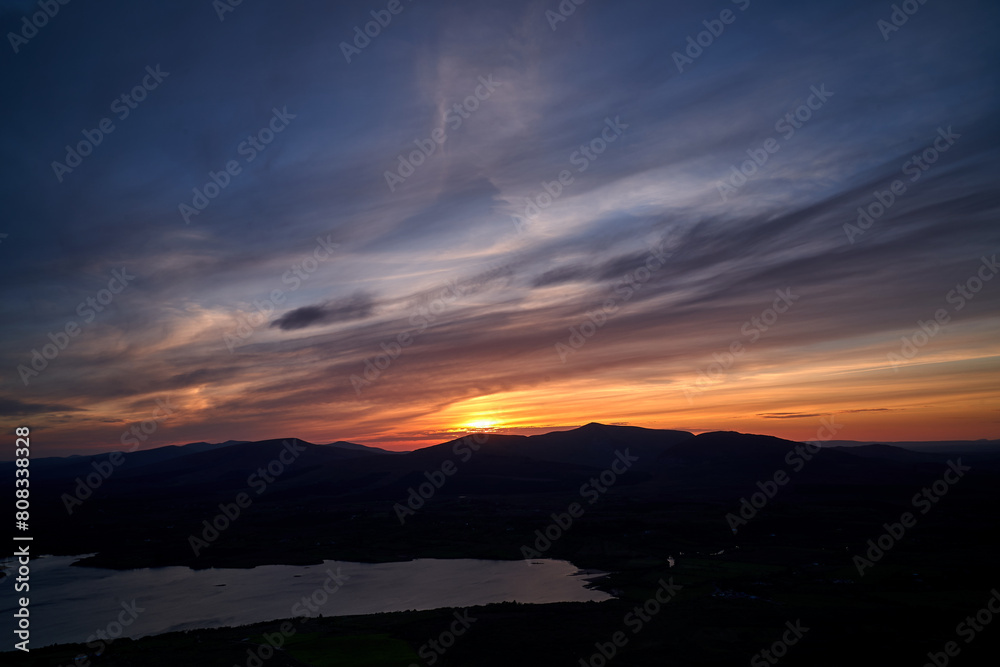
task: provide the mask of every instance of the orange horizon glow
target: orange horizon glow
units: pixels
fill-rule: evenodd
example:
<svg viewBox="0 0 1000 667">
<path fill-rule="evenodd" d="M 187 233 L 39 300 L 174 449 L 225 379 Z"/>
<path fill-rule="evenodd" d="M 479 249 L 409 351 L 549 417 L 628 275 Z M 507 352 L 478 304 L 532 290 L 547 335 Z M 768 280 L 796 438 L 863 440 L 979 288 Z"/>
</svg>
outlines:
<svg viewBox="0 0 1000 667">
<path fill-rule="evenodd" d="M 319 419 L 292 416 L 284 423 L 272 423 L 268 429 L 210 429 L 222 435 L 200 434 L 198 424 L 184 425 L 167 418 L 141 449 L 201 441 L 254 440 L 295 437 L 318 444 L 343 440 L 396 451 L 407 451 L 450 441 L 471 432 L 529 435 L 575 428 L 591 422 L 688 431 L 695 433 L 723 430 L 768 435 L 796 441 L 815 440 L 822 425 L 835 425 L 833 439 L 865 442 L 968 441 L 998 439 L 1000 416 L 994 378 L 1000 370 L 1000 357 L 975 360 L 975 372 L 959 361 L 947 374 L 933 364 L 911 368 L 905 376 L 886 369 L 845 368 L 838 366 L 780 373 L 747 373 L 686 396 L 693 386 L 648 381 L 608 386 L 589 380 L 566 380 L 545 386 L 495 393 L 455 402 L 434 413 L 397 420 L 391 428 L 336 426 Z M 938 384 L 937 396 L 930 397 L 914 379 L 927 372 Z M 862 374 L 878 376 L 878 385 L 866 386 L 867 395 L 858 394 L 855 377 Z M 178 407 L 176 420 L 188 410 L 196 413 L 206 398 L 194 393 L 185 408 Z M 86 455 L 123 448 L 113 440 L 99 447 L 71 450 Z M 146 416 L 137 413 L 133 418 L 137 422 Z M 875 407 L 858 407 L 865 402 Z"/>
<path fill-rule="evenodd" d="M 532 434 L 569 429 L 592 422 L 700 432 L 721 430 L 768 435 L 796 441 L 814 440 L 823 424 L 836 424 L 833 439 L 868 442 L 1000 439 L 1000 343 L 984 341 L 981 332 L 1000 322 L 992 318 L 968 325 L 956 324 L 948 330 L 948 345 L 929 347 L 910 362 L 896 368 L 886 362 L 886 350 L 898 344 L 888 337 L 839 340 L 832 344 L 778 340 L 768 347 L 763 342 L 714 381 L 704 380 L 715 350 L 727 348 L 724 332 L 715 339 L 692 335 L 678 342 L 696 352 L 672 355 L 671 339 L 633 342 L 602 333 L 573 360 L 590 366 L 563 365 L 550 348 L 525 355 L 515 364 L 504 360 L 476 365 L 473 370 L 403 369 L 378 380 L 359 397 L 326 403 L 318 391 L 316 402 L 302 402 L 295 392 L 270 393 L 274 379 L 266 367 L 247 374 L 236 382 L 192 386 L 163 397 L 158 393 L 93 401 L 81 396 L 69 410 L 31 419 L 7 417 L 0 420 L 6 427 L 29 426 L 43 455 L 93 454 L 124 449 L 122 436 L 152 418 L 158 402 L 166 398 L 172 410 L 141 443 L 141 450 L 195 442 L 254 441 L 296 437 L 314 443 L 345 441 L 402 452 L 454 440 L 469 432 Z M 246 402 L 247 397 L 264 397 L 271 403 L 266 411 Z M 342 411 L 336 420 L 326 417 L 332 404 Z M 416 351 L 402 361 L 422 360 Z"/>
</svg>

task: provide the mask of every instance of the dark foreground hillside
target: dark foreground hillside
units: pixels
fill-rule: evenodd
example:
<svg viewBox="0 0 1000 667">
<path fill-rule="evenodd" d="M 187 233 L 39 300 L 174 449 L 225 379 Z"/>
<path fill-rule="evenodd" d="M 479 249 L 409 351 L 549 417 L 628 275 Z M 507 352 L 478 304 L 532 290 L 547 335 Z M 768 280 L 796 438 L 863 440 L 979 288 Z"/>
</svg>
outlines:
<svg viewBox="0 0 1000 667">
<path fill-rule="evenodd" d="M 98 553 L 84 564 L 123 568 L 168 565 L 247 567 L 270 563 L 315 563 L 325 559 L 372 562 L 418 558 L 558 558 L 614 573 L 599 584 L 619 597 L 602 603 L 508 604 L 461 610 L 477 620 L 442 653 L 428 652 L 426 644 L 450 628 L 456 609 L 288 621 L 295 630 L 271 653 L 266 638 L 281 630 L 281 621 L 251 627 L 197 631 L 115 642 L 93 665 L 254 665 L 251 654 L 268 654 L 265 665 L 581 665 L 787 665 L 919 665 L 932 664 L 993 665 L 1000 643 L 1000 618 L 987 607 L 1000 582 L 996 574 L 1000 457 L 990 451 L 911 454 L 893 447 L 807 449 L 801 443 L 732 433 L 692 434 L 592 425 L 542 439 L 498 436 L 460 441 L 400 456 L 298 443 L 301 453 L 211 546 L 195 557 L 187 538 L 246 486 L 246 477 L 281 454 L 282 441 L 236 444 L 119 470 L 70 515 L 59 500 L 73 480 L 51 472 L 34 491 L 49 504 L 37 508 L 39 553 Z M 455 471 L 402 524 L 397 506 L 450 461 Z M 29 664 L 62 665 L 91 650 L 77 645 L 32 651 Z M 538 535 L 575 502 L 585 511 L 548 543 Z M 607 475 L 626 448 L 635 461 Z M 574 440 L 586 452 L 579 463 L 571 460 Z"/>
</svg>

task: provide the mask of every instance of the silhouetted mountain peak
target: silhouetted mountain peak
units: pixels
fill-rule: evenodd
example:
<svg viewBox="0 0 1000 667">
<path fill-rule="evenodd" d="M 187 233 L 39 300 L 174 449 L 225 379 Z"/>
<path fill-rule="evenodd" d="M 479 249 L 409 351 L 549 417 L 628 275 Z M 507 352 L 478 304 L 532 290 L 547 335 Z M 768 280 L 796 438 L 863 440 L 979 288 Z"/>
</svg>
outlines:
<svg viewBox="0 0 1000 667">
<path fill-rule="evenodd" d="M 603 468 L 610 464 L 618 451 L 629 450 L 630 454 L 639 457 L 641 462 L 651 462 L 675 444 L 692 437 L 691 432 L 651 429 L 632 426 L 609 425 L 592 422 L 575 429 L 530 436 L 505 449 L 504 453 L 522 455 L 538 460 L 571 463 Z"/>
<path fill-rule="evenodd" d="M 363 451 L 378 454 L 398 454 L 398 452 L 387 450 L 381 448 L 363 445 L 346 441 L 339 441 L 322 446 L 341 449 L 352 451 Z"/>
<path fill-rule="evenodd" d="M 768 460 L 778 457 L 782 457 L 799 443 L 771 436 L 746 434 L 732 431 L 717 431 L 703 433 L 678 444 L 667 452 L 666 457 L 706 462 L 722 459 L 729 461 L 740 460 Z"/>
</svg>

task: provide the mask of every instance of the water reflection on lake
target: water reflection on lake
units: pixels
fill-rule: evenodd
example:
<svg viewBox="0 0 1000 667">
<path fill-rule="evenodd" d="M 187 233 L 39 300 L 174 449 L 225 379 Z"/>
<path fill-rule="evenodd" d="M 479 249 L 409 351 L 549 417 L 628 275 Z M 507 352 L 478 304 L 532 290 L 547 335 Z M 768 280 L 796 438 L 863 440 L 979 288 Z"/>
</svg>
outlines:
<svg viewBox="0 0 1000 667">
<path fill-rule="evenodd" d="M 584 573 L 567 561 L 544 559 L 529 561 L 497 561 L 466 559 L 419 559 L 413 561 L 375 564 L 329 561 L 313 566 L 270 565 L 247 569 L 192 570 L 183 566 L 122 571 L 69 566 L 82 557 L 48 557 L 32 560 L 30 603 L 32 647 L 93 640 L 96 631 L 115 634 L 121 621 L 129 622 L 120 636 L 133 637 L 189 629 L 239 625 L 309 614 L 330 616 L 479 605 L 505 601 L 540 603 L 609 599 L 609 594 L 587 587 L 590 580 L 603 573 Z M 13 597 L 4 596 L 0 613 L 8 620 L 16 609 Z M 128 609 L 134 599 L 137 608 Z"/>
</svg>

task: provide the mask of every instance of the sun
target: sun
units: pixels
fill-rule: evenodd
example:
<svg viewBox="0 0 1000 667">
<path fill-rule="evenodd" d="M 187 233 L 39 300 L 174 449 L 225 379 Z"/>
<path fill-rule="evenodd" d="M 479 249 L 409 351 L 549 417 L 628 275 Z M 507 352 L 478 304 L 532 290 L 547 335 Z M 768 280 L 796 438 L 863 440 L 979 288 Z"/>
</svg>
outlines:
<svg viewBox="0 0 1000 667">
<path fill-rule="evenodd" d="M 493 430 L 499 422 L 495 420 L 487 419 L 480 419 L 465 423 L 463 427 L 476 430 Z"/>
</svg>

